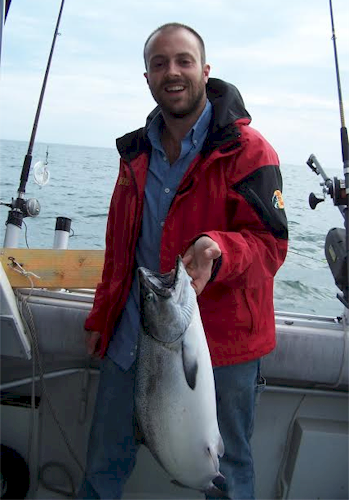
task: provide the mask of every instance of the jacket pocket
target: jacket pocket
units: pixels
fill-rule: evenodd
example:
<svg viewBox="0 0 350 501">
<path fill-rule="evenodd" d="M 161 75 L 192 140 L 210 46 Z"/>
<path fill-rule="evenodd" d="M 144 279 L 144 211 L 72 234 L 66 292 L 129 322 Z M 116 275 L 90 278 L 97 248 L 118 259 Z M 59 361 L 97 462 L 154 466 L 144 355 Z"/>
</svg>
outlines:
<svg viewBox="0 0 350 501">
<path fill-rule="evenodd" d="M 243 291 L 248 309 L 250 313 L 251 320 L 251 324 L 250 333 L 252 334 L 256 333 L 259 329 L 259 324 L 258 305 L 260 304 L 260 300 L 259 295 L 260 289 L 248 288 L 250 289 L 244 289 Z"/>
</svg>

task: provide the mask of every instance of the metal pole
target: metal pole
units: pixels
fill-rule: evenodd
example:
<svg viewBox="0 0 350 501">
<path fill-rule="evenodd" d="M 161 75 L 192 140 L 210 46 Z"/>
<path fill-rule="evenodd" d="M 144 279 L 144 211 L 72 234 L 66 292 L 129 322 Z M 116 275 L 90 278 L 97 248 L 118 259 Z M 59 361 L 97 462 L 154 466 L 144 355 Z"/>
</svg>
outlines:
<svg viewBox="0 0 350 501">
<path fill-rule="evenodd" d="M 341 87 L 338 58 L 336 42 L 336 38 L 332 5 L 332 0 L 330 0 L 330 10 L 332 30 L 332 36 L 335 62 L 337 83 L 338 94 L 340 115 L 341 125 L 341 135 L 342 155 L 344 167 L 345 182 L 346 188 L 346 194 L 349 195 L 349 146 L 348 135 L 345 123 L 343 103 Z"/>
<path fill-rule="evenodd" d="M 26 184 L 28 180 L 32 159 L 32 152 L 34 144 L 43 101 L 55 45 L 64 4 L 65 0 L 62 0 L 56 25 L 49 56 L 43 82 L 30 139 L 26 156 L 23 164 L 17 198 L 12 205 L 12 210 L 9 211 L 8 218 L 6 224 L 6 230 L 5 234 L 4 247 L 17 247 L 22 226 L 23 218 L 27 215 L 24 210 L 24 197 Z M 2 14 L 4 9 L 3 0 L 0 0 L 0 7 L 2 7 Z"/>
<path fill-rule="evenodd" d="M 1 62 L 1 57 L 2 41 L 2 37 L 3 29 L 5 21 L 5 0 L 0 0 L 0 60 Z"/>
<path fill-rule="evenodd" d="M 68 247 L 69 238 L 71 226 L 71 219 L 64 217 L 57 217 L 54 238 L 53 249 L 67 249 Z"/>
<path fill-rule="evenodd" d="M 54 34 L 50 52 L 48 61 L 42 86 L 38 104 L 35 117 L 30 140 L 27 153 L 25 157 L 21 176 L 20 185 L 18 191 L 18 196 L 22 197 L 25 192 L 25 187 L 28 179 L 32 158 L 32 152 L 36 134 L 40 115 L 44 96 L 52 58 L 56 41 L 58 35 L 58 31 L 62 13 L 65 0 L 62 0 Z"/>
<path fill-rule="evenodd" d="M 342 153 L 345 188 L 347 199 L 347 204 L 344 208 L 344 222 L 346 237 L 347 269 L 346 273 L 348 277 L 349 269 L 349 208 L 348 204 L 349 190 L 349 145 L 348 134 L 345 122 L 342 95 L 338 60 L 337 49 L 332 4 L 332 0 L 330 0 L 330 10 L 332 30 L 332 38 L 333 42 L 335 63 L 339 103 L 341 126 L 340 132 L 341 134 L 341 145 Z M 348 286 L 344 292 L 345 305 L 346 303 L 348 306 L 349 296 L 349 291 Z"/>
</svg>

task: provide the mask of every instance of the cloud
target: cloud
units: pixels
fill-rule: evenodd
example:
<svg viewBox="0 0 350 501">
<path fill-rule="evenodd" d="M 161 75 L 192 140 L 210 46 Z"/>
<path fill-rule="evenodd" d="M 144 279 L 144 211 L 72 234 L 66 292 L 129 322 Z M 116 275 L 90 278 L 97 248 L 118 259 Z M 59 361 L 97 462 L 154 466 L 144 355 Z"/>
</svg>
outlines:
<svg viewBox="0 0 350 501">
<path fill-rule="evenodd" d="M 253 125 L 266 134 L 284 158 L 294 163 L 303 162 L 307 144 L 319 146 L 330 161 L 339 152 L 339 117 L 328 1 L 315 0 L 263 0 L 180 0 L 176 2 L 131 0 L 126 4 L 104 0 L 98 2 L 74 1 L 65 3 L 60 30 L 62 34 L 57 41 L 38 130 L 38 140 L 114 147 L 114 138 L 142 125 L 154 104 L 143 76 L 142 50 L 145 39 L 158 25 L 174 20 L 188 24 L 198 30 L 206 41 L 208 60 L 212 66 L 212 76 L 227 79 L 238 86 L 253 117 Z M 10 139 L 27 139 L 30 132 L 54 30 L 60 2 L 22 0 L 12 3 L 3 42 L 1 94 L 1 136 Z M 348 0 L 333 1 L 345 110 L 348 115 Z"/>
</svg>

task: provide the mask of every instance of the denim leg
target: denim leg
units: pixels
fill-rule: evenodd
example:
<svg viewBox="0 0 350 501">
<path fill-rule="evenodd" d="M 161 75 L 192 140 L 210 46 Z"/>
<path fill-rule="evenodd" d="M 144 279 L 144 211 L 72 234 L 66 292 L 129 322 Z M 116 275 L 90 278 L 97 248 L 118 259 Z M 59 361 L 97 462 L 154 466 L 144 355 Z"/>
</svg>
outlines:
<svg viewBox="0 0 350 501">
<path fill-rule="evenodd" d="M 123 488 L 133 469 L 136 461 L 136 454 L 139 446 L 135 438 L 134 417 L 134 394 L 135 364 L 126 372 L 106 356 L 102 361 L 99 385 L 97 394 L 94 414 L 91 427 L 87 458 L 86 470 L 82 485 L 78 493 L 78 499 L 121 499 Z"/>
<path fill-rule="evenodd" d="M 225 453 L 220 462 L 220 470 L 225 478 L 224 489 L 229 499 L 254 499 L 254 469 L 250 441 L 253 431 L 256 398 L 256 394 L 264 384 L 264 380 L 260 375 L 260 359 L 244 363 L 214 368 L 214 374 L 216 386 L 218 421 L 220 430 L 225 446 Z"/>
</svg>

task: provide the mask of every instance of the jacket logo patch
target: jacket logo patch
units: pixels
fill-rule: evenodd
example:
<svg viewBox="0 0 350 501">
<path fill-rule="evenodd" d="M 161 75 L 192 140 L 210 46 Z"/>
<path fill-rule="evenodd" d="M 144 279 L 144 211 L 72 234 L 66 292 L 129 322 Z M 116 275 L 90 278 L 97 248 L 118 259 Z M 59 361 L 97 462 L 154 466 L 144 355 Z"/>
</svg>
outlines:
<svg viewBox="0 0 350 501">
<path fill-rule="evenodd" d="M 130 181 L 129 179 L 124 177 L 120 177 L 117 184 L 123 186 L 128 186 L 130 185 Z"/>
<path fill-rule="evenodd" d="M 272 198 L 272 203 L 274 208 L 279 209 L 284 209 L 285 207 L 284 202 L 281 191 L 279 190 L 275 190 L 275 191 Z"/>
</svg>

